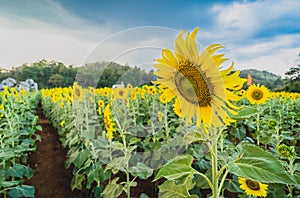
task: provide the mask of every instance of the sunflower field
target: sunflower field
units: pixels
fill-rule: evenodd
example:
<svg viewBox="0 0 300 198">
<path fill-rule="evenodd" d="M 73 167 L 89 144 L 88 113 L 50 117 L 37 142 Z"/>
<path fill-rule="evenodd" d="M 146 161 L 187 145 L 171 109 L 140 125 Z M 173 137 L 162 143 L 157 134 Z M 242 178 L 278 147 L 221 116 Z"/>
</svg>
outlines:
<svg viewBox="0 0 300 198">
<path fill-rule="evenodd" d="M 13 88 L 9 89 L 6 87 L 3 92 L 0 92 L 0 197 L 34 197 L 35 190 L 33 186 L 25 185 L 24 181 L 32 176 L 34 171 L 29 167 L 27 161 L 28 153 L 36 150 L 36 141 L 40 140 L 40 136 L 34 133 L 37 130 L 41 130 L 40 126 L 37 125 L 38 118 L 35 113 L 40 97 L 40 92 L 29 92 L 22 90 L 19 92 Z"/>
<path fill-rule="evenodd" d="M 207 197 L 212 191 L 213 186 L 212 173 L 212 156 L 209 140 L 204 134 L 211 133 L 210 129 L 206 132 L 197 127 L 197 120 L 193 119 L 187 125 L 186 120 L 182 119 L 182 112 L 177 112 L 176 100 L 166 100 L 164 89 L 154 86 L 145 85 L 141 87 L 111 88 L 84 88 L 74 83 L 74 87 L 49 89 L 42 90 L 42 102 L 47 114 L 54 126 L 58 128 L 62 143 L 68 150 L 67 168 L 72 166 L 74 175 L 71 185 L 72 189 L 89 189 L 93 192 L 95 197 L 117 197 L 125 193 L 130 197 L 130 191 L 137 185 L 137 181 L 149 179 L 158 186 L 158 197 Z M 270 197 L 296 197 L 300 195 L 299 181 L 300 177 L 299 156 L 299 148 L 300 94 L 294 93 L 271 93 L 264 86 L 252 85 L 246 90 L 238 91 L 237 95 L 242 99 L 236 103 L 243 107 L 235 111 L 239 112 L 230 118 L 231 122 L 222 127 L 217 139 L 218 183 L 218 196 L 229 197 L 233 194 L 243 197 L 253 196 Z"/>
<path fill-rule="evenodd" d="M 300 93 L 275 92 L 269 91 L 265 86 L 253 84 L 240 76 L 239 71 L 235 71 L 233 63 L 224 69 L 223 64 L 227 59 L 224 54 L 218 53 L 222 46 L 218 44 L 212 44 L 201 52 L 196 42 L 197 28 L 185 36 L 183 31 L 176 37 L 174 50 L 166 49 L 162 50 L 161 58 L 156 59 L 156 80 L 152 81 L 152 85 L 142 85 L 136 88 L 128 84 L 123 88 L 97 88 L 86 86 L 77 82 L 71 87 L 44 89 L 30 94 L 4 90 L 0 107 L 1 113 L 1 168 L 0 193 L 24 193 L 19 196 L 32 196 L 33 191 L 31 187 L 22 184 L 24 177 L 30 177 L 33 173 L 26 165 L 26 152 L 34 150 L 35 140 L 39 139 L 34 133 L 37 121 L 32 111 L 37 105 L 38 96 L 40 97 L 44 113 L 57 130 L 62 144 L 67 150 L 66 168 L 72 169 L 73 177 L 70 185 L 72 190 L 76 189 L 89 192 L 91 197 L 138 197 L 142 198 L 153 197 L 169 198 L 226 197 L 273 197 L 277 198 L 288 197 L 300 197 Z M 13 128 L 12 122 L 19 124 L 17 129 Z M 152 190 L 147 190 L 145 184 Z M 137 195 L 136 189 L 140 190 Z"/>
</svg>

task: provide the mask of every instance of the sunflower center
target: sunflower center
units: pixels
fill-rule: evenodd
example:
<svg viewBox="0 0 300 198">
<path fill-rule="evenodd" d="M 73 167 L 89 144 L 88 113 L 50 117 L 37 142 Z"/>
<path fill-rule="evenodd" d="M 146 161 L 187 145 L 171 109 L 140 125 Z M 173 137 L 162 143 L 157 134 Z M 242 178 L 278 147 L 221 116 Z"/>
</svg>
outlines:
<svg viewBox="0 0 300 198">
<path fill-rule="evenodd" d="M 124 92 L 125 93 L 122 89 L 121 91 L 120 89 L 119 94 L 121 97 L 124 96 Z"/>
<path fill-rule="evenodd" d="M 197 67 L 193 64 L 188 61 L 184 61 L 184 62 L 179 63 L 178 68 L 179 68 L 174 77 L 176 87 L 177 87 L 178 91 L 181 95 L 184 98 L 189 102 L 195 105 L 203 106 L 207 106 L 210 105 L 211 100 L 211 96 L 209 86 L 202 75 Z"/>
<path fill-rule="evenodd" d="M 74 92 L 75 96 L 76 97 L 80 98 L 81 96 L 81 90 L 79 88 L 75 88 Z"/>
<path fill-rule="evenodd" d="M 247 186 L 251 189 L 254 190 L 259 190 L 260 188 L 260 187 L 259 183 L 248 179 L 246 181 Z"/>
<path fill-rule="evenodd" d="M 263 92 L 260 90 L 255 90 L 252 94 L 252 98 L 256 100 L 259 100 L 263 98 Z"/>
</svg>

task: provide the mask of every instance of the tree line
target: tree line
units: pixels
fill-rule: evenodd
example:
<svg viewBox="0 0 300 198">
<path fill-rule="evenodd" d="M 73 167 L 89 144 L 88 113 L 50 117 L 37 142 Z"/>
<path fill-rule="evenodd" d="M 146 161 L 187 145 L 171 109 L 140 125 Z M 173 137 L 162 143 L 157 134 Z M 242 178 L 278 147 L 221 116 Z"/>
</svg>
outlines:
<svg viewBox="0 0 300 198">
<path fill-rule="evenodd" d="M 9 77 L 15 78 L 18 81 L 23 81 L 27 79 L 32 79 L 38 83 L 39 88 L 66 87 L 73 85 L 74 81 L 78 81 L 82 86 L 91 86 L 99 88 L 100 87 L 110 87 L 115 84 L 123 82 L 125 85 L 130 83 L 134 86 L 138 86 L 142 84 L 149 83 L 153 78 L 153 71 L 146 71 L 140 68 L 136 67 L 130 67 L 127 65 L 121 65 L 116 63 L 110 62 L 99 62 L 87 64 L 81 67 L 67 66 L 60 62 L 43 60 L 30 64 L 23 64 L 22 66 L 14 68 L 10 70 L 5 72 L 1 71 L 0 76 L 0 82 L 5 79 Z"/>
<path fill-rule="evenodd" d="M 30 64 L 24 64 L 20 66 L 4 72 L 0 71 L 0 82 L 9 77 L 15 78 L 18 81 L 23 81 L 27 79 L 32 79 L 38 83 L 39 88 L 65 87 L 72 86 L 75 81 L 79 82 L 79 84 L 85 87 L 91 86 L 99 88 L 100 87 L 112 87 L 112 85 L 120 83 L 129 84 L 133 86 L 139 86 L 145 84 L 151 84 L 151 81 L 155 78 L 152 70 L 146 71 L 138 67 L 131 67 L 128 65 L 123 65 L 113 62 L 101 61 L 103 62 L 90 63 L 80 67 L 67 66 L 60 62 L 43 60 Z M 253 69 L 242 70 L 239 76 L 246 78 L 250 74 L 252 78 L 253 84 L 257 84 L 264 85 L 274 91 L 279 91 L 300 92 L 300 63 L 296 67 L 292 67 L 285 73 L 286 77 L 285 78 L 266 71 L 261 71 Z"/>
</svg>

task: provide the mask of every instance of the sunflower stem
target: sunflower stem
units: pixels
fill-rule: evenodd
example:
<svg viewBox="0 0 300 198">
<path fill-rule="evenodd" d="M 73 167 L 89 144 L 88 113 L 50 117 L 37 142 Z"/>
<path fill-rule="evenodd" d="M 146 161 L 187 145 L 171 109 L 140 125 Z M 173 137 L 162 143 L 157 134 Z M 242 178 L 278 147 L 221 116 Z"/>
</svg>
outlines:
<svg viewBox="0 0 300 198">
<path fill-rule="evenodd" d="M 217 154 L 218 150 L 217 149 L 217 143 L 218 139 L 216 137 L 212 140 L 211 145 L 212 143 L 210 151 L 212 159 L 212 192 L 212 196 L 213 198 L 217 198 L 219 197 L 218 188 L 218 181 L 219 177 L 218 172 L 218 158 Z"/>
<path fill-rule="evenodd" d="M 256 127 L 257 141 L 257 145 L 261 144 L 260 143 L 260 131 L 259 133 L 260 127 L 260 113 L 257 113 L 256 122 Z"/>
</svg>

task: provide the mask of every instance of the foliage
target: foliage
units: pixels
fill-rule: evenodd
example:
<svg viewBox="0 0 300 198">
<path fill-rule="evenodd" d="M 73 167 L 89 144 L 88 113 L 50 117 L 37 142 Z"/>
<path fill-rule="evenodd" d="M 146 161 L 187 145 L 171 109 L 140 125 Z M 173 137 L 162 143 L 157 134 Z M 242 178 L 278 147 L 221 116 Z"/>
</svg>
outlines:
<svg viewBox="0 0 300 198">
<path fill-rule="evenodd" d="M 122 81 L 126 84 L 130 83 L 134 86 L 138 86 L 142 84 L 149 83 L 152 79 L 153 75 L 153 71 L 147 72 L 137 67 L 130 67 L 126 65 L 124 66 L 116 63 L 110 62 L 99 62 L 87 64 L 79 67 L 67 66 L 60 62 L 43 60 L 30 64 L 23 64 L 22 66 L 14 68 L 7 73 L 0 73 L 0 81 L 1 81 L 9 77 L 12 77 L 20 81 L 28 79 L 32 79 L 37 82 L 40 88 L 65 87 L 73 85 L 74 81 L 78 81 L 81 85 L 85 86 L 104 87 L 111 87 L 112 85 Z"/>
<path fill-rule="evenodd" d="M 300 64 L 299 64 L 295 67 L 291 67 L 285 74 L 287 77 L 286 90 L 292 92 L 300 92 Z M 300 57 L 300 54 L 299 55 Z"/>
<path fill-rule="evenodd" d="M 130 196 L 130 189 L 137 185 L 136 178 L 145 179 L 155 176 L 154 182 L 166 178 L 165 182 L 159 186 L 159 197 L 207 197 L 210 192 L 212 172 L 211 166 L 212 162 L 211 145 L 209 141 L 195 125 L 185 125 L 172 110 L 173 100 L 168 103 L 160 101 L 161 91 L 156 87 L 148 86 L 137 88 L 116 89 L 106 88 L 97 89 L 76 87 L 77 91 L 83 94 L 82 98 L 75 94 L 73 87 L 43 90 L 43 104 L 46 114 L 59 132 L 63 145 L 69 149 L 66 167 L 74 166 L 74 176 L 71 184 L 72 189 L 85 187 L 92 190 L 96 194 L 106 197 L 117 196 L 124 192 Z M 239 187 L 237 176 L 246 177 L 254 181 L 261 182 L 268 184 L 268 197 L 274 197 L 278 194 L 291 197 L 300 195 L 299 183 L 300 175 L 299 163 L 300 141 L 299 131 L 300 115 L 300 95 L 286 92 L 277 93 L 273 92 L 265 103 L 258 105 L 251 105 L 247 98 L 239 101 L 239 105 L 243 105 L 238 115 L 232 116 L 235 122 L 221 130 L 217 148 L 219 168 L 217 173 L 221 186 L 218 190 L 222 196 L 229 191 L 243 196 L 243 192 Z M 125 98 L 118 93 L 125 93 Z M 112 136 L 107 135 L 111 129 Z"/>
<path fill-rule="evenodd" d="M 42 130 L 37 124 L 38 118 L 35 114 L 35 111 L 39 101 L 40 95 L 38 91 L 34 92 L 27 92 L 23 90 L 19 93 L 14 88 L 10 89 L 5 89 L 4 92 L 0 92 L 1 115 L 0 116 L 0 193 L 1 197 L 5 197 L 8 195 L 11 197 L 34 197 L 34 186 L 23 185 L 25 180 L 33 175 L 33 171 L 27 164 L 27 156 L 30 151 L 35 151 L 36 147 L 36 140 L 40 140 L 40 136 L 34 133 L 37 129 Z"/>
</svg>

